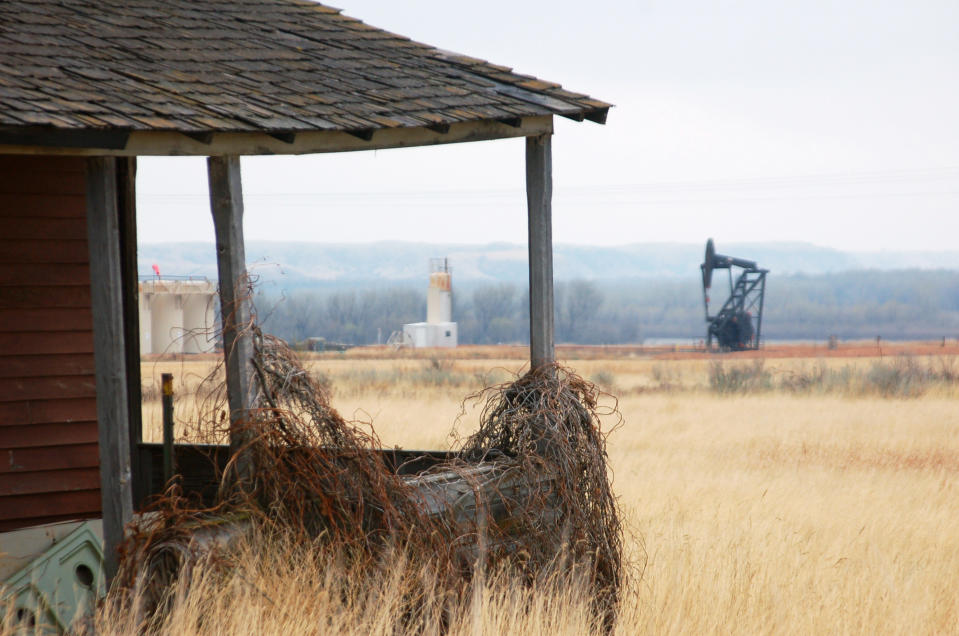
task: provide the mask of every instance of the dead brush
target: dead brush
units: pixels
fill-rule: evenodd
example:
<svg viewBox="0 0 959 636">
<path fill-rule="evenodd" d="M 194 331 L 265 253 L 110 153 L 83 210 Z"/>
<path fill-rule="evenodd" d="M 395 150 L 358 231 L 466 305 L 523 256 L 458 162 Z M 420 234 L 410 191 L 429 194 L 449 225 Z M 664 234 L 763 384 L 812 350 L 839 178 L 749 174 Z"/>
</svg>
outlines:
<svg viewBox="0 0 959 636">
<path fill-rule="evenodd" d="M 323 537 L 324 542 L 373 554 L 384 542 L 401 540 L 425 542 L 433 554 L 438 548 L 437 528 L 433 528 L 415 499 L 413 490 L 387 466 L 378 449 L 382 446 L 372 429 L 367 432 L 347 421 L 329 404 L 328 394 L 302 366 L 296 354 L 279 339 L 254 330 L 254 363 L 257 391 L 252 413 L 239 437 L 251 440 L 238 455 L 247 457 L 252 469 L 247 476 L 242 474 L 239 462 L 232 459 L 222 483 L 221 500 L 236 500 L 238 505 L 262 512 L 264 525 L 278 524 L 310 538 Z"/>
<path fill-rule="evenodd" d="M 607 622 L 612 621 L 626 570 L 623 559 L 623 532 L 616 498 L 613 494 L 607 467 L 606 438 L 601 426 L 601 415 L 615 419 L 610 431 L 620 424 L 622 418 L 614 405 L 604 409 L 599 403 L 602 392 L 593 384 L 557 363 L 535 368 L 511 382 L 483 390 L 467 399 L 485 401 L 479 429 L 465 441 L 460 452 L 465 462 L 486 461 L 508 465 L 524 486 L 502 494 L 505 523 L 490 523 L 488 568 L 520 569 L 530 583 L 538 583 L 563 571 L 586 577 L 594 599 L 594 608 Z"/>
<path fill-rule="evenodd" d="M 295 353 L 282 341 L 250 326 L 254 344 L 252 407 L 243 421 L 229 423 L 221 373 L 214 371 L 216 390 L 206 388 L 201 418 L 191 436 L 193 440 L 244 439 L 222 473 L 216 506 L 207 509 L 184 501 L 174 487 L 145 514 L 123 547 L 118 589 L 139 600 L 147 627 L 163 622 L 157 616 L 173 597 L 168 590 L 187 590 L 194 562 L 206 558 L 229 570 L 235 562 L 235 544 L 252 536 L 278 537 L 343 560 L 352 572 L 364 567 L 372 578 L 394 576 L 395 554 L 428 567 L 435 575 L 427 595 L 422 577 L 410 576 L 399 616 L 423 616 L 425 598 L 445 605 L 450 598 L 463 598 L 477 573 L 511 572 L 533 586 L 560 573 L 588 580 L 597 614 L 611 627 L 623 577 L 622 533 L 616 501 L 610 487 L 596 386 L 558 365 L 547 366 L 472 397 L 487 400 L 479 430 L 465 442 L 457 458 L 412 478 L 399 476 L 386 464 L 375 432 L 344 419 L 329 403 L 329 390 L 306 371 Z M 436 503 L 449 496 L 448 483 L 458 477 L 459 498 L 446 506 Z M 614 406 L 606 414 L 619 416 Z"/>
<path fill-rule="evenodd" d="M 133 569 L 169 560 L 160 553 L 175 545 L 196 544 L 196 530 L 210 525 L 221 526 L 224 518 L 242 517 L 264 534 L 285 534 L 343 553 L 375 555 L 384 546 L 404 545 L 415 552 L 434 555 L 445 553 L 439 526 L 423 512 L 411 488 L 383 462 L 378 437 L 346 421 L 328 402 L 328 391 L 302 367 L 295 353 L 280 340 L 254 329 L 254 383 L 256 394 L 246 420 L 233 423 L 233 434 L 247 441 L 228 462 L 222 475 L 215 508 L 189 507 L 174 488 L 156 502 L 123 550 L 133 558 L 125 560 Z M 211 392 L 204 410 L 212 415 L 192 432 L 192 439 L 221 440 L 229 437 L 231 424 L 225 414 L 224 391 Z M 139 573 L 130 571 L 124 580 L 130 585 Z M 185 565 L 182 559 L 168 564 L 174 568 Z M 223 545 L 194 545 L 197 550 Z M 164 577 L 175 578 L 169 571 Z"/>
</svg>

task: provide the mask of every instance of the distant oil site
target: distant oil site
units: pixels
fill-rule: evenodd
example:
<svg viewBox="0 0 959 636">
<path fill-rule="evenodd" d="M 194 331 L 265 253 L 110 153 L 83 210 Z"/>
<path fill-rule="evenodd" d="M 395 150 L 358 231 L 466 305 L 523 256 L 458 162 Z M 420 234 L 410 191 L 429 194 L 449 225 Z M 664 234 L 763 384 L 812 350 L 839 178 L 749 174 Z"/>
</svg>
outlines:
<svg viewBox="0 0 959 636">
<path fill-rule="evenodd" d="M 731 244 L 721 248 L 735 255 L 703 256 L 702 248 L 684 251 L 686 276 L 664 274 L 639 277 L 635 268 L 608 268 L 605 277 L 557 277 L 555 284 L 555 323 L 558 342 L 589 345 L 646 344 L 735 350 L 777 344 L 865 340 L 951 340 L 959 337 L 959 271 L 932 268 L 858 269 L 810 274 L 789 269 L 816 253 L 776 257 L 768 247 Z M 269 329 L 282 338 L 312 350 L 382 344 L 404 347 L 425 347 L 482 344 L 529 344 L 527 284 L 498 269 L 488 272 L 467 256 L 456 258 L 437 251 L 409 265 L 395 254 L 396 278 L 383 280 L 307 281 L 275 274 L 285 265 L 261 265 L 256 304 Z M 194 334 L 210 327 L 211 317 L 201 311 L 196 290 L 177 305 L 170 294 L 188 288 L 191 283 L 171 277 L 160 283 L 142 275 L 145 306 L 141 307 L 141 349 L 145 352 L 190 353 L 212 347 Z M 579 256 L 587 273 L 597 268 L 583 251 Z M 675 256 L 663 254 L 663 266 L 676 270 Z M 187 327 L 160 324 L 181 315 Z M 386 259 L 389 249 L 367 250 Z M 732 334 L 733 317 L 745 330 Z M 705 278 L 707 259 L 712 265 L 708 287 Z M 213 304 L 206 295 L 204 312 L 211 312 Z M 184 259 L 184 255 L 171 247 L 169 254 Z M 781 269 L 766 266 L 778 262 Z"/>
</svg>

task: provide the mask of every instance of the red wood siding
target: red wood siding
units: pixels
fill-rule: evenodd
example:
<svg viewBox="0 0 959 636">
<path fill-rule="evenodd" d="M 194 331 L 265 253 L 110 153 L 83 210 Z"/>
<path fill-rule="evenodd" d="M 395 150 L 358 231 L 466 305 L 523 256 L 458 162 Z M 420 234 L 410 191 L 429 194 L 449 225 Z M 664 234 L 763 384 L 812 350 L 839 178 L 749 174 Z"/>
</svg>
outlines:
<svg viewBox="0 0 959 636">
<path fill-rule="evenodd" d="M 88 253 L 86 236 L 84 162 L 81 158 L 0 156 L 0 531 L 64 519 L 98 517 L 100 508 L 96 407 Z"/>
</svg>

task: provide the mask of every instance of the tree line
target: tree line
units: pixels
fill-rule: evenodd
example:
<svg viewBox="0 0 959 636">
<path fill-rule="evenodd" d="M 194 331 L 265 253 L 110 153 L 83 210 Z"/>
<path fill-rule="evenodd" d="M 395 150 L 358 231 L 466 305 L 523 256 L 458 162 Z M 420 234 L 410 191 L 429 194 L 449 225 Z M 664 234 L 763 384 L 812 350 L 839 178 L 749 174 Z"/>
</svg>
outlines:
<svg viewBox="0 0 959 636">
<path fill-rule="evenodd" d="M 843 338 L 920 338 L 959 337 L 959 272 L 907 270 L 890 272 L 869 270 L 826 275 L 768 276 L 763 329 L 764 339 L 827 339 L 831 334 Z M 614 281 L 579 280 L 559 281 L 554 285 L 556 338 L 558 342 L 589 344 L 640 343 L 649 338 L 700 340 L 705 332 L 704 307 L 699 279 L 661 279 Z M 426 319 L 426 289 L 409 284 L 361 289 L 300 289 L 281 296 L 260 295 L 257 303 L 261 320 L 268 330 L 294 343 L 313 337 L 357 345 L 383 342 L 404 324 Z M 459 284 L 453 294 L 453 316 L 458 325 L 461 344 L 528 343 L 529 296 L 526 287 L 509 282 Z M 714 284 L 713 301 L 722 301 L 720 289 Z"/>
</svg>

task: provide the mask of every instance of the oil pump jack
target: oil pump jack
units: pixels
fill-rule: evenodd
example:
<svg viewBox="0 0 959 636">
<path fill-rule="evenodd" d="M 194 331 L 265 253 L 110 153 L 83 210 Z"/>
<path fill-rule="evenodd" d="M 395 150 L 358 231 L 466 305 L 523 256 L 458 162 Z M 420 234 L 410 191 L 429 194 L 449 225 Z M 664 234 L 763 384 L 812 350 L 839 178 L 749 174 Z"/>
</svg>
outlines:
<svg viewBox="0 0 959 636">
<path fill-rule="evenodd" d="M 706 347 L 712 351 L 714 338 L 720 351 L 733 351 L 758 349 L 760 341 L 766 276 L 769 270 L 759 268 L 754 261 L 717 254 L 711 237 L 707 242 L 704 261 L 701 265 L 705 313 L 707 326 Z M 714 270 L 727 269 L 730 293 L 716 314 L 710 316 L 710 291 Z M 734 267 L 737 272 L 734 280 Z"/>
</svg>

